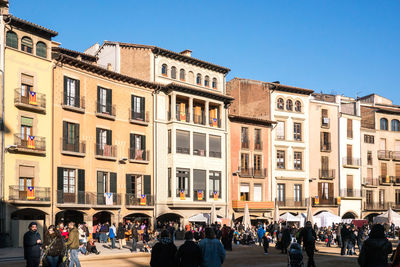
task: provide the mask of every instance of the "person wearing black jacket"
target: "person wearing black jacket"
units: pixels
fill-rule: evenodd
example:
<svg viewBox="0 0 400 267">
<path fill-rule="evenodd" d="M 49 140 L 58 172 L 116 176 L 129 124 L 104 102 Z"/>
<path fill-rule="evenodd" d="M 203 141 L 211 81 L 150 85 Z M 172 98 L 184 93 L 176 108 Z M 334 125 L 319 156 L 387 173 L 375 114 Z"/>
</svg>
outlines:
<svg viewBox="0 0 400 267">
<path fill-rule="evenodd" d="M 341 253 L 341 255 L 345 255 L 346 253 L 346 249 L 347 249 L 350 238 L 350 232 L 348 228 L 350 226 L 346 225 L 343 225 L 341 231 L 340 230 L 342 242 Z"/>
<path fill-rule="evenodd" d="M 37 230 L 37 223 L 32 221 L 29 225 L 29 231 L 24 234 L 23 240 L 24 254 L 24 258 L 27 262 L 27 267 L 38 267 L 40 262 L 41 250 L 41 245 L 42 241 L 40 235 Z"/>
<path fill-rule="evenodd" d="M 358 262 L 361 267 L 384 267 L 388 266 L 388 256 L 392 251 L 392 245 L 385 236 L 384 227 L 379 224 L 375 224 L 372 228 L 368 239 L 364 243 L 362 247 L 361 252 L 358 259 Z"/>
<path fill-rule="evenodd" d="M 307 221 L 305 226 L 301 231 L 299 236 L 300 244 L 302 240 L 303 241 L 303 245 L 307 254 L 308 258 L 308 262 L 307 266 L 310 267 L 315 267 L 314 256 L 316 237 L 317 239 L 316 233 L 313 229 L 312 227 L 312 223 L 309 221 Z"/>
<path fill-rule="evenodd" d="M 118 224 L 117 233 L 117 237 L 119 244 L 119 249 L 122 249 L 122 242 L 125 238 L 125 229 L 122 223 L 121 222 Z"/>
<path fill-rule="evenodd" d="M 291 239 L 291 235 L 289 227 L 285 227 L 282 233 L 282 237 L 281 242 L 282 242 L 281 253 L 283 254 L 287 254 L 288 251 L 287 251 L 289 244 L 290 246 Z"/>
<path fill-rule="evenodd" d="M 57 267 L 60 258 L 63 253 L 64 248 L 64 244 L 63 239 L 60 232 L 56 229 L 54 225 L 52 225 L 48 227 L 48 231 L 46 233 L 44 237 L 43 245 L 44 253 L 46 254 L 46 258 L 48 263 L 50 267 Z"/>
<path fill-rule="evenodd" d="M 176 255 L 176 260 L 179 267 L 199 267 L 202 261 L 202 255 L 200 247 L 193 241 L 193 232 L 189 231 L 185 233 L 185 244 L 181 245 Z"/>
<path fill-rule="evenodd" d="M 176 257 L 177 248 L 171 240 L 169 232 L 167 230 L 163 230 L 165 231 L 162 231 L 160 241 L 153 246 L 151 253 L 150 267 L 175 267 L 176 265 L 175 257 Z"/>
</svg>

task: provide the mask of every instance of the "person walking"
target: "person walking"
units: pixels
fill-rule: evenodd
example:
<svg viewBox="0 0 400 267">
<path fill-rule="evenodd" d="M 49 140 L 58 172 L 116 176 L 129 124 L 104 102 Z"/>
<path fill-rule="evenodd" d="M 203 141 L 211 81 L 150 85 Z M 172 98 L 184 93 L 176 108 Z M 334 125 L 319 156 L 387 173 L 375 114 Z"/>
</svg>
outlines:
<svg viewBox="0 0 400 267">
<path fill-rule="evenodd" d="M 64 246 L 63 240 L 61 234 L 61 232 L 56 229 L 54 225 L 50 225 L 52 226 L 49 226 L 47 231 L 45 234 L 43 243 L 43 247 L 42 247 L 44 251 L 43 258 L 46 258 L 47 262 L 50 267 L 57 267 L 59 259 L 63 252 Z"/>
<path fill-rule="evenodd" d="M 287 254 L 287 250 L 289 245 L 290 245 L 291 239 L 291 235 L 289 227 L 285 227 L 282 233 L 281 244 L 281 253 L 283 254 Z"/>
<path fill-rule="evenodd" d="M 260 224 L 257 231 L 257 235 L 259 244 L 261 247 L 263 244 L 263 238 L 265 234 L 265 231 L 261 224 Z"/>
<path fill-rule="evenodd" d="M 132 225 L 131 229 L 132 237 L 132 245 L 131 252 L 136 252 L 137 248 L 138 236 L 138 222 L 136 222 Z"/>
<path fill-rule="evenodd" d="M 199 267 L 202 261 L 202 256 L 200 248 L 193 240 L 193 234 L 190 230 L 185 233 L 185 243 L 179 247 L 179 248 L 176 255 L 177 266 L 180 267 Z"/>
<path fill-rule="evenodd" d="M 65 244 L 66 247 L 69 248 L 70 252 L 70 262 L 69 267 L 81 267 L 80 262 L 78 258 L 79 248 L 79 233 L 76 227 L 74 222 L 69 222 L 68 224 L 69 232 L 69 236 L 68 240 Z"/>
<path fill-rule="evenodd" d="M 119 249 L 122 249 L 123 240 L 125 239 L 125 229 L 122 223 L 120 222 L 118 225 L 117 232 L 117 236 L 116 236 L 118 240 L 119 244 Z"/>
<path fill-rule="evenodd" d="M 368 239 L 364 243 L 362 247 L 361 252 L 358 258 L 358 262 L 361 267 L 384 267 L 388 266 L 388 257 L 389 253 L 392 253 L 392 245 L 385 236 L 385 232 L 384 227 L 380 224 L 373 225 Z"/>
<path fill-rule="evenodd" d="M 209 227 L 208 227 L 206 228 L 205 229 L 205 237 L 204 239 L 200 241 L 199 246 L 202 252 L 202 256 L 203 260 L 201 266 L 203 267 L 207 267 L 211 266 L 216 267 L 220 267 L 223 263 L 225 259 L 226 253 L 221 243 L 216 237 L 215 233 L 213 229 Z"/>
<path fill-rule="evenodd" d="M 342 243 L 341 250 L 341 255 L 345 255 L 346 254 L 346 250 L 350 241 L 350 234 L 349 225 L 345 224 L 344 226 L 343 224 L 341 231 L 340 230 Z"/>
<path fill-rule="evenodd" d="M 175 257 L 177 252 L 177 248 L 170 237 L 169 231 L 165 230 L 164 229 L 161 233 L 161 237 L 159 242 L 155 244 L 153 248 L 152 247 L 150 265 L 152 267 L 175 267 L 176 265 Z"/>
<path fill-rule="evenodd" d="M 115 247 L 116 230 L 115 224 L 114 222 L 111 227 L 109 229 L 109 236 L 111 243 L 111 249 L 114 249 Z"/>
<path fill-rule="evenodd" d="M 267 255 L 268 253 L 269 244 L 271 240 L 270 239 L 269 234 L 267 231 L 262 238 L 262 241 L 264 250 L 264 254 Z"/>
<path fill-rule="evenodd" d="M 302 240 L 303 241 L 303 245 L 305 249 L 306 253 L 308 257 L 308 262 L 307 266 L 310 267 L 315 267 L 314 256 L 316 238 L 316 233 L 312 227 L 312 223 L 309 221 L 307 221 L 305 226 L 302 230 L 300 234 L 300 244 Z"/>
<path fill-rule="evenodd" d="M 25 259 L 27 263 L 27 267 L 38 267 L 40 262 L 41 249 L 41 245 L 42 241 L 40 235 L 37 230 L 37 223 L 35 222 L 31 222 L 28 227 L 29 230 L 25 233 L 23 239 L 24 255 L 24 259 Z"/>
</svg>

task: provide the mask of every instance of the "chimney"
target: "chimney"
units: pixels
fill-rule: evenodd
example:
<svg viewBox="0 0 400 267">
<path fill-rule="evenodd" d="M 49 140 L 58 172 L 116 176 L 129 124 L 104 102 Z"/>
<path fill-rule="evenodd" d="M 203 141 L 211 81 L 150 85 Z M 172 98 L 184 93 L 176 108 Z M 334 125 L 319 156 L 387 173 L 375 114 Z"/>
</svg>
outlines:
<svg viewBox="0 0 400 267">
<path fill-rule="evenodd" d="M 185 56 L 191 57 L 192 50 L 187 49 L 181 52 L 179 53 Z"/>
<path fill-rule="evenodd" d="M 113 68 L 111 63 L 108 63 L 107 66 L 107 70 L 112 71 L 113 71 Z"/>
</svg>

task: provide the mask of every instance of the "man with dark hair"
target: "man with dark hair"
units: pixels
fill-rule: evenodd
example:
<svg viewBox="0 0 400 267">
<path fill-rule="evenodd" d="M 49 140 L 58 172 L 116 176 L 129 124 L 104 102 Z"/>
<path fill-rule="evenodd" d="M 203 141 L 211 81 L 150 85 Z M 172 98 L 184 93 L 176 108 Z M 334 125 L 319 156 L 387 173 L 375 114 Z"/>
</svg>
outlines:
<svg viewBox="0 0 400 267">
<path fill-rule="evenodd" d="M 177 253 L 176 258 L 179 267 L 199 267 L 202 261 L 202 256 L 200 248 L 193 240 L 193 234 L 190 230 L 185 233 L 185 244 L 181 245 Z"/>
<path fill-rule="evenodd" d="M 69 267 L 81 267 L 80 262 L 78 258 L 79 248 L 79 233 L 76 227 L 74 222 L 69 222 L 68 225 L 69 231 L 69 235 L 68 240 L 65 244 L 66 247 L 70 249 L 70 262 Z"/>
<path fill-rule="evenodd" d="M 308 258 L 308 262 L 307 266 L 310 267 L 315 267 L 314 256 L 316 237 L 316 233 L 312 227 L 312 223 L 309 221 L 307 221 L 305 226 L 301 231 L 299 236 L 300 244 L 302 240 L 303 241 L 303 245 L 307 254 Z"/>
<path fill-rule="evenodd" d="M 392 244 L 387 239 L 385 235 L 385 231 L 384 227 L 380 224 L 375 224 L 372 228 L 368 239 L 364 243 L 362 247 L 361 252 L 358 259 L 358 262 L 361 267 L 381 267 L 388 266 L 388 256 L 392 251 Z"/>
<path fill-rule="evenodd" d="M 37 231 L 37 223 L 35 222 L 31 222 L 28 227 L 29 231 L 27 231 L 24 235 L 23 239 L 24 255 L 24 259 L 25 259 L 27 263 L 27 267 L 38 267 L 40 262 L 41 247 L 41 243 L 42 243 L 40 235 Z"/>
<path fill-rule="evenodd" d="M 211 266 L 216 267 L 220 267 L 224 261 L 225 259 L 226 253 L 220 241 L 216 238 L 215 233 L 213 229 L 209 227 L 205 228 L 205 237 L 204 239 L 200 241 L 199 246 L 201 250 L 203 259 L 202 265 L 200 266 L 206 267 Z"/>
<path fill-rule="evenodd" d="M 175 257 L 177 250 L 176 246 L 175 246 L 170 237 L 169 231 L 165 230 L 164 229 L 161 233 L 161 237 L 159 242 L 154 245 L 151 252 L 151 257 L 150 266 L 153 267 L 175 267 L 176 265 Z"/>
</svg>

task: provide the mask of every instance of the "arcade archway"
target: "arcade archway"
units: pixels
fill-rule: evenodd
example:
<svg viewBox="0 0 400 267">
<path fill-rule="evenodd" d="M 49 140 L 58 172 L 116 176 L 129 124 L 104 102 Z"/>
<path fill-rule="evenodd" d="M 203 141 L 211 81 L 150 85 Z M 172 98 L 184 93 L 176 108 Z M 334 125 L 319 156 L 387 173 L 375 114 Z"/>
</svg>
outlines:
<svg viewBox="0 0 400 267">
<path fill-rule="evenodd" d="M 98 223 L 103 224 L 107 222 L 111 225 L 113 223 L 112 220 L 114 216 L 115 215 L 110 212 L 106 211 L 100 211 L 102 212 L 98 212 L 93 215 L 93 225 L 97 225 Z"/>
<path fill-rule="evenodd" d="M 56 215 L 56 224 L 63 222 L 64 224 L 68 224 L 70 222 L 74 222 L 75 224 L 79 224 L 84 222 L 84 215 L 82 212 L 75 210 L 65 210 L 58 212 Z"/>
</svg>

